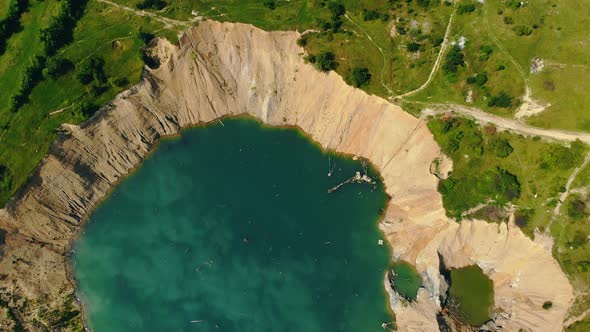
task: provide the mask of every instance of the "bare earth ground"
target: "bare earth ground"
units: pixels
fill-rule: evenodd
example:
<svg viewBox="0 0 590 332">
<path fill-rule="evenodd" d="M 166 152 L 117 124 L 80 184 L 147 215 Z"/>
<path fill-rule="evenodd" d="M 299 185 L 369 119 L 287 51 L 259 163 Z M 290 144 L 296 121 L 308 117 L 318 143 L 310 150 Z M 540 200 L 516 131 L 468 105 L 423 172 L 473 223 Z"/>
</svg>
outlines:
<svg viewBox="0 0 590 332">
<path fill-rule="evenodd" d="M 141 82 L 119 96 L 81 126 L 63 125 L 61 135 L 30 181 L 0 215 L 0 227 L 8 232 L 0 261 L 0 286 L 5 292 L 0 293 L 0 298 L 12 307 L 17 320 L 31 330 L 54 329 L 53 321 L 44 313 L 63 310 L 64 306 L 80 307 L 72 296 L 74 288 L 67 271 L 67 250 L 85 218 L 108 193 L 116 183 L 138 166 L 162 136 L 177 134 L 181 128 L 210 122 L 225 116 L 249 114 L 271 126 L 296 125 L 325 148 L 367 158 L 377 167 L 392 198 L 380 227 L 391 244 L 394 256 L 416 265 L 427 288 L 420 291 L 417 303 L 407 305 L 393 301 L 400 331 L 438 331 L 435 315 L 439 308 L 438 297 L 440 286 L 438 254 L 442 255 L 450 268 L 476 264 L 495 282 L 495 324 L 507 331 L 560 331 L 573 295 L 567 278 L 551 255 L 541 244 L 532 242 L 516 226 L 491 224 L 481 221 L 463 221 L 460 225 L 447 218 L 437 188 L 438 178 L 431 173 L 431 162 L 442 155 L 425 123 L 384 100 L 348 86 L 336 73 L 321 73 L 302 61 L 303 50 L 294 43 L 299 36 L 297 32 L 265 32 L 248 25 L 205 21 L 184 33 L 178 48 L 161 39 L 156 46 L 157 52 L 164 61 L 160 69 L 147 72 Z M 542 310 L 544 301 L 553 301 L 552 310 Z M 2 326 L 12 324 L 6 316 Z"/>
</svg>

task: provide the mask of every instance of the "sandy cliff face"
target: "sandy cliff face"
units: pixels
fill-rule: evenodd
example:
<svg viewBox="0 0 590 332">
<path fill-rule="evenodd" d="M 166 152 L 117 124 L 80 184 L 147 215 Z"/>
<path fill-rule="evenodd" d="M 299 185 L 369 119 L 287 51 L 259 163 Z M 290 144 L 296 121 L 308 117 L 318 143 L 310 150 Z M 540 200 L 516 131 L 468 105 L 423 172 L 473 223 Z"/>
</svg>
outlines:
<svg viewBox="0 0 590 332">
<path fill-rule="evenodd" d="M 298 34 L 294 32 L 264 32 L 248 25 L 219 23 L 206 21 L 184 33 L 179 49 L 161 40 L 157 46 L 158 53 L 166 59 L 160 69 L 147 73 L 141 83 L 120 95 L 90 120 L 81 126 L 63 125 L 64 133 L 53 146 L 30 183 L 6 209 L 0 211 L 0 228 L 8 231 L 0 264 L 2 298 L 9 301 L 14 315 L 31 329 L 39 329 L 52 323 L 53 316 L 46 314 L 72 303 L 72 286 L 67 277 L 65 256 L 69 243 L 86 215 L 104 198 L 115 183 L 137 166 L 162 136 L 177 134 L 182 127 L 209 122 L 221 117 L 247 113 L 270 125 L 296 125 L 326 148 L 364 157 L 372 161 L 383 176 L 391 201 L 380 227 L 392 245 L 394 256 L 416 264 L 428 288 L 421 290 L 418 303 L 408 306 L 394 305 L 401 331 L 438 331 L 435 317 L 438 307 L 438 253 L 442 254 L 450 268 L 478 263 L 494 281 L 496 306 L 506 314 L 497 320 L 506 330 L 559 331 L 572 295 L 568 281 L 550 254 L 524 236 L 517 228 L 470 221 L 459 224 L 446 219 L 435 176 L 430 173 L 430 164 L 441 152 L 424 123 L 385 101 L 348 86 L 336 73 L 322 74 L 304 63 L 300 55 L 304 51 L 295 44 Z M 550 311 L 543 310 L 540 305 L 549 299 L 554 305 Z"/>
</svg>

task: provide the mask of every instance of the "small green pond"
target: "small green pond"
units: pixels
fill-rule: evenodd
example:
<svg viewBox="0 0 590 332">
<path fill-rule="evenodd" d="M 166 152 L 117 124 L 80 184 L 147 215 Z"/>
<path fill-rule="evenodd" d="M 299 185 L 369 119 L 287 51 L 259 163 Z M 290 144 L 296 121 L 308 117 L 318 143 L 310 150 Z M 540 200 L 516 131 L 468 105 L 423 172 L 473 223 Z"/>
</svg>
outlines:
<svg viewBox="0 0 590 332">
<path fill-rule="evenodd" d="M 414 300 L 417 298 L 417 294 L 420 287 L 422 287 L 422 279 L 417 271 L 414 266 L 406 262 L 395 262 L 391 267 L 390 281 L 395 291 L 402 296 L 407 299 Z"/>
<path fill-rule="evenodd" d="M 474 326 L 478 326 L 488 321 L 490 318 L 494 302 L 493 282 L 483 272 L 478 266 L 474 265 L 450 270 L 451 285 L 449 292 L 452 312 L 458 316 L 464 322 Z"/>
</svg>

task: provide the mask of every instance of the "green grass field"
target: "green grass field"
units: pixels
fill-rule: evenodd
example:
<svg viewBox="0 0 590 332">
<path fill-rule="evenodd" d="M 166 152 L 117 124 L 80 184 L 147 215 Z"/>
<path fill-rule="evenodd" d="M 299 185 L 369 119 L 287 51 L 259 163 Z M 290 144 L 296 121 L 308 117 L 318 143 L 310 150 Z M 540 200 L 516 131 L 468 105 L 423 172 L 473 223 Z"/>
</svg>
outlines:
<svg viewBox="0 0 590 332">
<path fill-rule="evenodd" d="M 127 78 L 129 82 L 126 86 L 117 87 L 109 83 L 105 85 L 106 91 L 95 97 L 89 96 L 89 88 L 77 81 L 73 71 L 56 80 L 45 79 L 33 90 L 29 101 L 15 114 L 8 110 L 8 97 L 18 89 L 19 76 L 22 69 L 39 50 L 38 34 L 40 29 L 47 25 L 48 18 L 56 13 L 59 2 L 55 1 L 32 2 L 29 12 L 23 15 L 22 24 L 25 28 L 9 40 L 9 49 L 0 59 L 0 145 L 0 164 L 8 168 L 12 175 L 12 182 L 8 190 L 0 192 L 0 202 L 4 202 L 22 185 L 39 162 L 46 154 L 50 144 L 57 137 L 56 129 L 63 123 L 79 123 L 87 118 L 67 110 L 50 116 L 51 112 L 67 107 L 80 100 L 87 100 L 96 105 L 103 105 L 117 93 L 139 80 L 143 66 L 138 50 L 144 44 L 137 37 L 139 27 L 154 31 L 162 28 L 158 23 L 149 21 L 107 5 L 92 1 L 88 3 L 85 15 L 78 24 L 74 34 L 75 41 L 59 51 L 58 56 L 78 64 L 91 56 L 102 57 L 105 61 L 105 71 L 109 79 Z M 159 32 L 169 34 L 167 30 Z"/>
</svg>

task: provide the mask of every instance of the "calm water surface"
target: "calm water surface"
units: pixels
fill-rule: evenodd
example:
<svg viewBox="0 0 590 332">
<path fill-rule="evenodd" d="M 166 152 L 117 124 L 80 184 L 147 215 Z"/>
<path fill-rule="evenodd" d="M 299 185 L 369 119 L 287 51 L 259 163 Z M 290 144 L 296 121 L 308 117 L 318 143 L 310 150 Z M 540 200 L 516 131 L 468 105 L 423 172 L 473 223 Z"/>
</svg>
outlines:
<svg viewBox="0 0 590 332">
<path fill-rule="evenodd" d="M 387 200 L 383 188 L 362 184 L 350 184 L 329 195 L 326 190 L 362 170 L 360 162 L 323 153 L 295 130 L 263 128 L 254 120 L 238 119 L 203 128 L 186 131 L 180 138 L 164 141 L 134 174 L 120 184 L 111 196 L 92 215 L 84 233 L 75 245 L 75 275 L 79 285 L 79 293 L 87 307 L 88 323 L 95 332 L 131 331 L 315 332 L 338 331 L 360 332 L 383 331 L 381 323 L 392 321 L 382 281 L 389 261 L 387 247 L 377 245 L 382 236 L 377 227 L 378 217 Z M 326 176 L 331 168 L 335 169 L 332 176 Z"/>
</svg>

